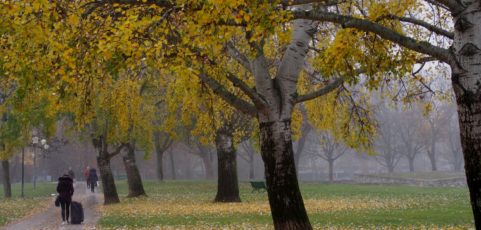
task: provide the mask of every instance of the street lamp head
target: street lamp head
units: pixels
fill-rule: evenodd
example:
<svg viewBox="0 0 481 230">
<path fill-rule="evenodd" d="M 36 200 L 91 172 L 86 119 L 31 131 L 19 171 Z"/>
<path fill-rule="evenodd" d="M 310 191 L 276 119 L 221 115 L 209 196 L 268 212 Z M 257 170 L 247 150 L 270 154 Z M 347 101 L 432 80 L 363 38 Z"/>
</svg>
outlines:
<svg viewBox="0 0 481 230">
<path fill-rule="evenodd" d="M 41 142 L 42 145 L 46 145 L 47 143 L 46 139 L 42 139 Z"/>
<path fill-rule="evenodd" d="M 49 149 L 49 145 L 47 144 L 45 144 L 44 147 L 45 150 L 48 150 Z"/>
</svg>

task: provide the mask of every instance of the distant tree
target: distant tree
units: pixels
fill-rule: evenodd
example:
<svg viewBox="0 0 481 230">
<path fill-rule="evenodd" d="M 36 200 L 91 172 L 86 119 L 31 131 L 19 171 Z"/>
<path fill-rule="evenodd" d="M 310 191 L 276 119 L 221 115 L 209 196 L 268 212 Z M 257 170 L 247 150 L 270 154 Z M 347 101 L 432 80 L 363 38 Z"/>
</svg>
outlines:
<svg viewBox="0 0 481 230">
<path fill-rule="evenodd" d="M 381 106 L 376 115 L 377 120 L 379 123 L 378 134 L 377 138 L 375 142 L 375 148 L 377 153 L 378 153 L 375 157 L 379 164 L 383 166 L 387 169 L 389 173 L 392 173 L 402 157 L 399 151 L 399 134 L 396 125 L 397 120 L 395 116 L 395 113 L 384 106 Z"/>
<path fill-rule="evenodd" d="M 255 158 L 256 150 L 255 150 L 251 139 L 248 139 L 246 140 L 240 144 L 244 151 L 242 151 L 246 154 L 239 154 L 239 156 L 249 164 L 249 179 L 251 180 L 255 178 Z"/>
<path fill-rule="evenodd" d="M 454 107 L 450 107 L 448 114 L 448 119 L 449 119 L 447 123 L 448 129 L 445 141 L 447 145 L 448 156 L 449 162 L 453 165 L 453 170 L 457 172 L 462 171 L 463 163 L 464 163 L 461 143 L 459 131 L 459 124 L 457 114 Z"/>
<path fill-rule="evenodd" d="M 154 134 L 154 142 L 156 155 L 157 165 L 156 173 L 158 180 L 163 181 L 164 179 L 163 162 L 163 158 L 164 154 L 171 146 L 173 142 L 173 141 L 172 137 L 168 134 L 163 132 L 157 131 Z"/>
<path fill-rule="evenodd" d="M 326 132 L 320 132 L 315 136 L 318 136 L 320 141 L 320 148 L 318 152 L 313 155 L 319 157 L 324 160 L 328 162 L 329 177 L 329 181 L 332 182 L 334 181 L 334 162 L 346 153 L 349 149 L 338 140 L 336 140 L 333 136 Z"/>
<path fill-rule="evenodd" d="M 398 133 L 400 145 L 398 150 L 401 155 L 405 156 L 408 161 L 409 167 L 410 172 L 414 172 L 414 162 L 417 155 L 422 152 L 424 146 L 423 143 L 420 131 L 420 127 L 422 126 L 422 114 L 418 109 L 414 108 L 410 108 L 405 111 L 397 110 L 396 119 L 394 126 Z"/>
<path fill-rule="evenodd" d="M 437 171 L 437 145 L 441 140 L 446 131 L 445 129 L 447 120 L 446 107 L 440 104 L 433 103 L 433 106 L 429 106 L 427 109 L 424 121 L 425 121 L 421 131 L 422 132 L 424 148 L 429 159 L 431 164 L 431 171 Z"/>
</svg>

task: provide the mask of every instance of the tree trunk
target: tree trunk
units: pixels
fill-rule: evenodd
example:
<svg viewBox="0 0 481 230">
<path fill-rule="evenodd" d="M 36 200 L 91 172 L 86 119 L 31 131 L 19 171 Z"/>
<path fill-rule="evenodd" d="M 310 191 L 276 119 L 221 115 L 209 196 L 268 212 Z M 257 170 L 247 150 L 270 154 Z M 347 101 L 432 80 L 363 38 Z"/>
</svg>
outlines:
<svg viewBox="0 0 481 230">
<path fill-rule="evenodd" d="M 333 172 L 334 164 L 334 160 L 330 160 L 328 161 L 329 173 L 329 182 L 334 182 L 334 170 Z"/>
<path fill-rule="evenodd" d="M 164 151 L 162 151 L 158 149 L 156 149 L 157 165 L 157 169 L 156 171 L 158 180 L 161 181 L 165 180 L 164 179 L 163 166 L 163 159 Z"/>
<path fill-rule="evenodd" d="M 216 144 L 218 163 L 218 180 L 217 193 L 215 198 L 215 202 L 240 202 L 237 171 L 236 158 L 236 150 L 234 146 L 232 133 L 231 133 L 226 130 L 219 130 L 216 134 Z"/>
<path fill-rule="evenodd" d="M 266 122 L 260 123 L 261 145 L 262 156 L 265 166 L 265 172 L 267 188 L 272 217 L 274 222 L 275 229 L 312 229 L 307 214 L 299 187 L 295 167 L 291 135 L 291 127 L 290 120 L 282 121 Z"/>
<path fill-rule="evenodd" d="M 437 167 L 436 160 L 435 156 L 433 152 L 428 152 L 428 156 L 431 164 L 431 167 L 432 171 L 437 171 Z"/>
<path fill-rule="evenodd" d="M 481 51 L 481 23 L 479 19 L 481 16 L 481 7 L 478 2 L 469 2 L 465 1 L 465 9 L 454 15 L 455 33 L 452 50 L 458 62 L 451 65 L 452 71 L 452 82 L 456 97 L 461 140 L 465 163 L 465 171 L 470 194 L 471 204 L 474 216 L 474 220 L 476 229 L 481 229 L 481 95 Z"/>
<path fill-rule="evenodd" d="M 394 166 L 390 164 L 388 164 L 387 167 L 389 173 L 393 173 L 394 171 Z"/>
<path fill-rule="evenodd" d="M 409 168 L 410 172 L 414 172 L 414 158 L 412 158 L 408 157 Z"/>
<path fill-rule="evenodd" d="M 252 180 L 255 178 L 255 170 L 254 159 L 254 155 L 253 153 L 249 153 L 249 179 Z"/>
<path fill-rule="evenodd" d="M 102 184 L 102 188 L 104 196 L 104 205 L 115 204 L 113 203 L 118 203 L 120 202 L 116 188 L 116 187 L 113 175 L 110 164 L 110 158 L 104 155 L 107 153 L 100 153 L 97 157 L 97 162 L 101 179 Z"/>
<path fill-rule="evenodd" d="M 172 180 L 176 180 L 176 174 L 175 163 L 174 154 L 172 150 L 171 149 L 169 153 L 170 155 L 171 171 L 172 176 Z"/>
<path fill-rule="evenodd" d="M 159 181 L 163 181 L 164 179 L 163 162 L 163 158 L 165 151 L 167 151 L 172 143 L 172 140 L 168 134 L 160 132 L 155 132 L 154 135 L 154 141 L 156 154 L 157 162 L 157 167 L 156 171 L 157 177 Z"/>
<path fill-rule="evenodd" d="M 3 160 L 1 161 L 2 165 L 3 173 L 3 178 L 2 182 L 3 182 L 4 193 L 4 197 L 7 198 L 11 198 L 12 196 L 11 186 L 10 175 L 10 164 L 8 160 Z"/>
<path fill-rule="evenodd" d="M 128 185 L 129 193 L 127 197 L 136 197 L 146 195 L 143 185 L 140 173 L 136 164 L 135 155 L 135 145 L 132 141 L 127 148 L 127 153 L 123 158 L 125 169 L 127 176 L 127 181 Z"/>
</svg>

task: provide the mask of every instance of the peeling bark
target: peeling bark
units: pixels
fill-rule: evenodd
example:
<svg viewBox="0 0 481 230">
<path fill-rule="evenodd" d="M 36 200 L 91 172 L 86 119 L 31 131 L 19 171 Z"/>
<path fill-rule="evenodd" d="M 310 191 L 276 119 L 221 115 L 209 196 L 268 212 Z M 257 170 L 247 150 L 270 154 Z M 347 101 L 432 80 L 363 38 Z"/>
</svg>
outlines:
<svg viewBox="0 0 481 230">
<path fill-rule="evenodd" d="M 455 37 L 452 50 L 458 61 L 457 66 L 452 66 L 452 81 L 458 107 L 458 115 L 460 130 L 461 142 L 464 156 L 466 177 L 470 193 L 470 198 L 476 229 L 481 229 L 481 53 L 479 47 L 481 47 L 481 7 L 477 0 L 475 5 L 474 2 L 465 2 L 466 7 L 463 11 L 454 16 L 454 22 L 456 26 Z"/>
</svg>

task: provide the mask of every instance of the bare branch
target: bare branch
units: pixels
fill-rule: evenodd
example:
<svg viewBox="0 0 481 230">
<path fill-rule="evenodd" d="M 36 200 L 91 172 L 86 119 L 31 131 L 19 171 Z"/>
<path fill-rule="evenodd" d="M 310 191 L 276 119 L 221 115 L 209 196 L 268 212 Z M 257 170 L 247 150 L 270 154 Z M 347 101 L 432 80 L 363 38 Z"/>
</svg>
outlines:
<svg viewBox="0 0 481 230">
<path fill-rule="evenodd" d="M 342 78 L 338 78 L 336 79 L 324 87 L 316 91 L 311 92 L 307 94 L 303 95 L 297 97 L 295 103 L 298 103 L 310 100 L 324 95 L 330 92 L 331 92 L 340 86 L 344 81 Z"/>
<path fill-rule="evenodd" d="M 431 24 L 419 19 L 408 17 L 402 17 L 394 15 L 388 15 L 384 18 L 395 19 L 404 22 L 412 23 L 412 24 L 421 26 L 435 33 L 449 38 L 452 39 L 454 38 L 454 33 L 450 31 L 448 31 L 444 29 Z"/>
<path fill-rule="evenodd" d="M 368 32 L 374 33 L 385 39 L 417 52 L 429 55 L 434 57 L 441 61 L 448 63 L 453 63 L 453 58 L 448 50 L 423 41 L 419 41 L 407 36 L 405 36 L 389 28 L 374 22 L 349 16 L 341 15 L 329 12 L 317 10 L 310 10 L 308 11 L 293 11 L 294 17 L 296 19 L 307 19 L 320 21 L 324 21 L 341 24 L 345 28 L 353 28 Z"/>
<path fill-rule="evenodd" d="M 108 157 L 111 158 L 112 158 L 117 155 L 121 152 L 123 148 L 127 147 L 128 145 L 127 143 L 123 143 L 119 145 L 114 152 L 110 153 L 108 153 Z"/>
</svg>

